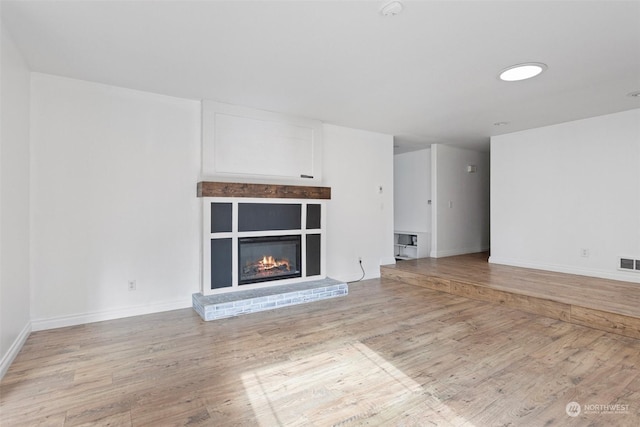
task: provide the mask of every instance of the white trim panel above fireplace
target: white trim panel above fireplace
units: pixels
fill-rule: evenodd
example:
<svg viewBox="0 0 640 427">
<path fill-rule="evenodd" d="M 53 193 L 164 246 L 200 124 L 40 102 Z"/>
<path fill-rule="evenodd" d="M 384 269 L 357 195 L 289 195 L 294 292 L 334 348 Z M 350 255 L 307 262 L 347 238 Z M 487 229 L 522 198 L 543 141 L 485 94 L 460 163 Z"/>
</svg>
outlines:
<svg viewBox="0 0 640 427">
<path fill-rule="evenodd" d="M 322 167 L 322 125 L 320 121 L 212 101 L 204 100 L 202 104 L 202 177 L 238 179 L 242 177 L 252 179 L 283 180 L 299 182 L 320 182 Z"/>
</svg>

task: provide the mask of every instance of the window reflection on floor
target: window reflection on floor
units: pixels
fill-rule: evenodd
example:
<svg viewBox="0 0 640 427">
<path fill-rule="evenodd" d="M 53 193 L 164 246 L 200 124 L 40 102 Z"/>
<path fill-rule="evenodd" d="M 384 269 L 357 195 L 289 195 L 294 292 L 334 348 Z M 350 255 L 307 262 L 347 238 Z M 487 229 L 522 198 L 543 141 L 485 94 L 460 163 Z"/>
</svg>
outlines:
<svg viewBox="0 0 640 427">
<path fill-rule="evenodd" d="M 369 420 L 377 422 L 390 421 L 408 426 L 421 424 L 420 420 L 441 421 L 445 424 L 464 421 L 453 413 L 432 394 L 361 342 L 354 342 L 335 349 L 301 359 L 247 372 L 242 375 L 242 380 L 257 420 L 262 426 L 333 425 Z M 406 404 L 411 401 L 416 401 L 411 405 Z M 403 408 L 401 413 L 395 408 Z"/>
</svg>

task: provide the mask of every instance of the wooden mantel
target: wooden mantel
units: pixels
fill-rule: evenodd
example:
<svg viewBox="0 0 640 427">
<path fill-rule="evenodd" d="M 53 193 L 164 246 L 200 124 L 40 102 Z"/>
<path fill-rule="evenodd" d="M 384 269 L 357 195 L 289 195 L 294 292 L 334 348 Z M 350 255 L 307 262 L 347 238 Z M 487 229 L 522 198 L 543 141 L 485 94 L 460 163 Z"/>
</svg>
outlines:
<svg viewBox="0 0 640 427">
<path fill-rule="evenodd" d="M 331 199 L 331 187 L 325 187 L 265 184 L 245 183 L 216 182 L 203 181 L 197 184 L 197 197 L 237 197 L 260 198 L 280 198 L 303 199 Z"/>
</svg>

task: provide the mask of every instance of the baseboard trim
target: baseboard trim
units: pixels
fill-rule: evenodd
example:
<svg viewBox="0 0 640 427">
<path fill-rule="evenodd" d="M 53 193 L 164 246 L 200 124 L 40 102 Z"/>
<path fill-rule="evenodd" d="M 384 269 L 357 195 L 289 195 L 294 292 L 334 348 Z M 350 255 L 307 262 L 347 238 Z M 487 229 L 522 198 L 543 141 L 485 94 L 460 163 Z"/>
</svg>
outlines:
<svg viewBox="0 0 640 427">
<path fill-rule="evenodd" d="M 44 319 L 38 319 L 32 320 L 32 331 L 38 331 L 59 328 L 96 322 L 149 314 L 186 308 L 190 308 L 192 304 L 191 299 L 186 299 L 177 301 L 140 306 L 131 307 L 72 315 L 62 316 Z"/>
<path fill-rule="evenodd" d="M 451 249 L 450 250 L 434 251 L 433 250 L 429 253 L 431 258 L 439 258 L 453 256 L 469 254 L 489 251 L 490 247 L 475 247 L 471 248 Z"/>
<path fill-rule="evenodd" d="M 0 380 L 4 377 L 10 366 L 17 356 L 24 345 L 29 336 L 32 331 L 32 326 L 31 322 L 28 322 L 20 333 L 16 338 L 0 362 Z"/>
<path fill-rule="evenodd" d="M 396 263 L 396 261 L 395 257 L 382 257 L 380 261 L 380 266 L 385 265 L 391 265 Z"/>
<path fill-rule="evenodd" d="M 567 266 L 551 264 L 529 262 L 520 260 L 490 256 L 488 261 L 489 263 L 541 270 L 578 275 L 592 277 L 636 283 L 640 283 L 640 277 L 635 277 L 633 275 L 639 276 L 635 273 L 613 272 L 590 269 L 584 269 Z"/>
<path fill-rule="evenodd" d="M 362 276 L 362 272 L 358 275 L 359 274 L 344 275 L 345 279 L 335 279 L 347 283 L 352 283 L 367 280 L 373 279 L 380 278 L 380 267 L 375 272 L 371 273 L 372 272 L 366 272 L 365 277 Z"/>
</svg>

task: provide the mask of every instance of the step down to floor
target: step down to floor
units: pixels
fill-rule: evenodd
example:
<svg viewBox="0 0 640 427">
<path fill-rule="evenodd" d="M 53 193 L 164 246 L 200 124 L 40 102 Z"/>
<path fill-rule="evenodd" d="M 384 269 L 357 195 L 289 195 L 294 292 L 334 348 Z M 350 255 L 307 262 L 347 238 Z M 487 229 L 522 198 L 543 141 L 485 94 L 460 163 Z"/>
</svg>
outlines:
<svg viewBox="0 0 640 427">
<path fill-rule="evenodd" d="M 204 296 L 200 293 L 192 294 L 192 302 L 194 310 L 206 321 L 214 320 L 247 314 L 331 298 L 348 295 L 348 284 L 329 278 L 321 280 L 249 290 L 214 295 Z"/>
<path fill-rule="evenodd" d="M 608 280 L 508 266 L 491 266 L 484 261 L 463 255 L 457 257 L 412 261 L 404 261 L 393 265 L 381 266 L 381 278 L 387 279 L 467 298 L 485 301 L 567 322 L 633 338 L 640 339 L 640 316 L 625 314 L 613 311 L 610 306 L 601 305 L 608 300 L 597 300 L 604 294 L 592 291 L 598 287 L 609 286 L 609 295 L 620 293 L 621 300 L 625 295 L 632 301 L 637 299 L 634 283 L 619 282 Z M 591 292 L 590 307 L 581 302 L 573 301 L 572 291 L 577 288 L 576 284 L 580 284 L 582 293 L 587 295 Z M 531 290 L 515 286 L 522 276 L 531 284 L 538 284 L 536 295 L 532 295 Z M 457 264 L 473 270 L 475 275 L 450 273 L 460 269 Z M 423 268 L 415 268 L 418 263 L 422 263 Z M 565 289 L 562 296 L 558 290 L 563 288 Z M 590 286 L 583 286 L 587 280 Z M 438 269 L 438 263 L 442 265 L 442 269 Z M 543 293 L 546 287 L 548 294 Z"/>
</svg>

